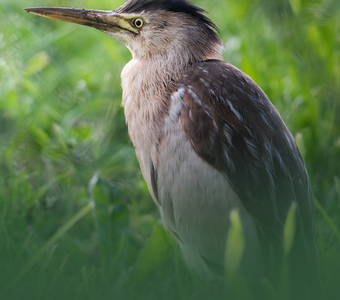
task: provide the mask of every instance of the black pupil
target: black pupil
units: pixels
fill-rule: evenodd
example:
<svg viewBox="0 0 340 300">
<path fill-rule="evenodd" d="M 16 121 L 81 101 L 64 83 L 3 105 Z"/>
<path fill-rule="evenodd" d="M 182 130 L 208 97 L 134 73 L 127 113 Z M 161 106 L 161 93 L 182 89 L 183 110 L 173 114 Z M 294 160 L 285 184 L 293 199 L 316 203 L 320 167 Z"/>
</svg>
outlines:
<svg viewBox="0 0 340 300">
<path fill-rule="evenodd" d="M 138 21 L 137 19 L 135 23 L 137 27 L 140 27 L 142 24 L 141 20 L 138 19 Z"/>
</svg>

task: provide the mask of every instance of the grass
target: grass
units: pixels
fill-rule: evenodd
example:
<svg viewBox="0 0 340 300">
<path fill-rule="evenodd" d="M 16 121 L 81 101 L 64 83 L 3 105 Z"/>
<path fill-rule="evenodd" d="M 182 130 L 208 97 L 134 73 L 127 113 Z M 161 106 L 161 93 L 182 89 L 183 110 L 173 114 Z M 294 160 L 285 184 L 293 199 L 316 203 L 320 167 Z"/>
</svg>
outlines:
<svg viewBox="0 0 340 300">
<path fill-rule="evenodd" d="M 124 1 L 112 0 L 83 1 L 49 0 L 44 1 L 2 0 L 0 4 L 0 268 L 0 298 L 7 299 L 210 299 L 225 298 L 224 289 L 213 283 L 203 283 L 187 269 L 177 246 L 160 225 L 159 216 L 141 176 L 133 148 L 128 137 L 121 102 L 120 71 L 131 57 L 125 46 L 105 35 L 90 28 L 49 20 L 26 14 L 21 8 L 33 6 L 69 6 L 102 9 L 114 9 Z M 224 57 L 254 79 L 263 89 L 277 108 L 296 139 L 305 159 L 315 197 L 323 299 L 335 299 L 340 293 L 339 281 L 340 175 L 340 7 L 338 0 L 238 0 L 220 0 L 210 1 L 196 0 L 197 4 L 209 11 L 209 16 L 221 30 L 220 35 L 227 47 Z M 276 297 L 268 283 L 263 282 L 269 296 Z"/>
</svg>

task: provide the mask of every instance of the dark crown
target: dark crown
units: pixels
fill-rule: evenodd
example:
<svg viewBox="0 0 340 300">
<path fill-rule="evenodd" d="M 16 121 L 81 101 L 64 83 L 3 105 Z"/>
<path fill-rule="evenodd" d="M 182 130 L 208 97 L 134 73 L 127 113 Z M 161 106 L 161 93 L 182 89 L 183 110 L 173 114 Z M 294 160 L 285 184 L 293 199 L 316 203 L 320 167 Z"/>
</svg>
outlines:
<svg viewBox="0 0 340 300">
<path fill-rule="evenodd" d="M 208 29 L 219 32 L 217 26 L 208 18 L 204 15 L 206 12 L 205 10 L 196 6 L 189 1 L 185 0 L 130 0 L 114 11 L 118 13 L 139 13 L 143 11 L 159 10 L 163 10 L 172 12 L 181 13 L 185 14 L 199 21 L 200 25 L 205 25 Z"/>
</svg>

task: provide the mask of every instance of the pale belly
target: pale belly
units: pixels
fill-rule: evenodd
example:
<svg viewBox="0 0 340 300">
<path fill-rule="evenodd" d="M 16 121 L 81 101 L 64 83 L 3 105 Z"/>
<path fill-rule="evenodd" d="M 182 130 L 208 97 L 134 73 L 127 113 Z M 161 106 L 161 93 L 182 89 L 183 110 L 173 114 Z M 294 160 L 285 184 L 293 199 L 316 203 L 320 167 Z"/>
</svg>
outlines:
<svg viewBox="0 0 340 300">
<path fill-rule="evenodd" d="M 203 276 L 213 277 L 214 276 L 204 260 L 223 267 L 226 240 L 230 224 L 229 216 L 232 209 L 238 209 L 241 217 L 244 233 L 248 244 L 257 244 L 256 232 L 253 219 L 245 210 L 238 197 L 229 184 L 225 176 L 200 158 L 193 149 L 190 142 L 178 123 L 173 125 L 164 138 L 159 149 L 159 156 L 157 168 L 157 190 L 160 204 L 159 208 L 164 227 L 172 233 L 180 246 L 187 264 L 199 274 Z M 252 251 L 256 252 L 258 245 L 252 245 Z"/>
</svg>

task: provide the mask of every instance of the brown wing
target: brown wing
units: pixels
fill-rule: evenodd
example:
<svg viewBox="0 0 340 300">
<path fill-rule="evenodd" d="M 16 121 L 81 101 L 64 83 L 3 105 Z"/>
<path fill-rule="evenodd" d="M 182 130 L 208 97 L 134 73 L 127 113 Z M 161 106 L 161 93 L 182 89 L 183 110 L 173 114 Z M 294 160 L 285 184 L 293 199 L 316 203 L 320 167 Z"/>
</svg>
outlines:
<svg viewBox="0 0 340 300">
<path fill-rule="evenodd" d="M 181 112 L 180 120 L 182 127 L 190 139 L 193 147 L 199 156 L 221 172 L 225 174 L 228 181 L 232 186 L 247 210 L 257 221 L 259 230 L 263 232 L 267 241 L 274 243 L 278 248 L 282 247 L 282 240 L 283 228 L 288 210 L 293 201 L 297 203 L 298 210 L 296 240 L 308 240 L 308 246 L 312 246 L 313 258 L 316 254 L 315 223 L 313 199 L 307 172 L 302 158 L 294 139 L 276 110 L 265 94 L 252 79 L 230 64 L 216 60 L 210 60 L 192 65 L 180 83 L 180 87 L 185 89 L 183 99 L 184 105 Z"/>
</svg>

